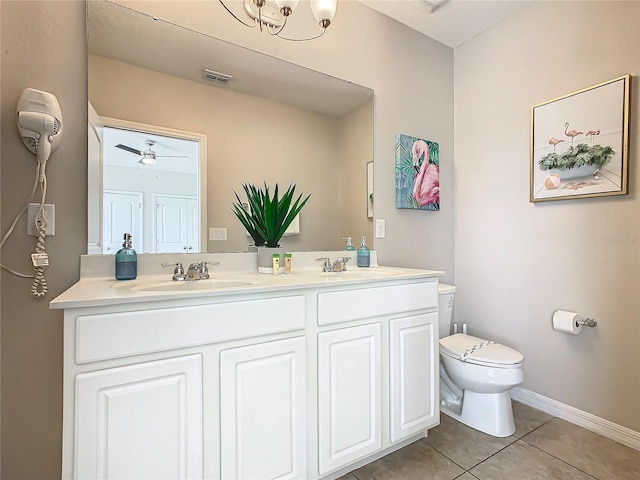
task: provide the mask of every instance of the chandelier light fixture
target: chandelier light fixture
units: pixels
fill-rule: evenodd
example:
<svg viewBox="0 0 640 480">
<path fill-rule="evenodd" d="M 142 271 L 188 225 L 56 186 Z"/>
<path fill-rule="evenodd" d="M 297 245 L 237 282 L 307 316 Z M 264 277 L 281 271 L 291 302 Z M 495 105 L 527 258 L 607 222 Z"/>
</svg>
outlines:
<svg viewBox="0 0 640 480">
<path fill-rule="evenodd" d="M 223 0 L 219 0 L 225 9 L 238 21 L 244 25 L 251 28 L 258 26 L 262 32 L 266 30 L 269 34 L 290 41 L 303 41 L 312 40 L 323 35 L 335 16 L 337 5 L 337 0 L 309 0 L 312 12 L 322 30 L 318 34 L 305 38 L 291 38 L 281 35 L 287 24 L 287 20 L 299 3 L 299 0 L 242 0 L 244 8 L 244 12 L 247 16 L 247 20 L 243 20 L 227 6 Z"/>
</svg>

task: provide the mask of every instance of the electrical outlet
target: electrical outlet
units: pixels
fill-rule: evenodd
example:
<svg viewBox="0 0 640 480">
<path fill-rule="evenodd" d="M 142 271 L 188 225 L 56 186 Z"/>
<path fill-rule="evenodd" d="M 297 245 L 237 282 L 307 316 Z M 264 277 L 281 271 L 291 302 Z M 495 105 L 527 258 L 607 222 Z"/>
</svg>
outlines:
<svg viewBox="0 0 640 480">
<path fill-rule="evenodd" d="M 385 238 L 386 232 L 385 220 L 383 219 L 376 219 L 375 226 L 375 237 L 378 238 Z"/>
<path fill-rule="evenodd" d="M 39 237 L 38 226 L 42 224 L 42 218 L 36 218 L 41 204 L 34 203 L 30 203 L 27 212 L 27 234 L 33 236 Z M 44 214 L 46 221 L 46 236 L 55 236 L 55 204 L 44 204 Z"/>
<path fill-rule="evenodd" d="M 222 241 L 227 240 L 227 228 L 209 228 L 209 240 L 212 241 Z"/>
</svg>

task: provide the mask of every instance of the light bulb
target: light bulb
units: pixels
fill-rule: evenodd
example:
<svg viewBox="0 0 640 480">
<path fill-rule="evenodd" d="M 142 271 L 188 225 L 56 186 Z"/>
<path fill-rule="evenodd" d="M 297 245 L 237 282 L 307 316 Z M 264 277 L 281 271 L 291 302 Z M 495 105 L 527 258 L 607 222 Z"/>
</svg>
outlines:
<svg viewBox="0 0 640 480">
<path fill-rule="evenodd" d="M 314 16 L 319 23 L 321 27 L 326 28 L 328 27 L 334 17 L 336 11 L 337 5 L 337 0 L 310 0 L 311 8 Z"/>
</svg>

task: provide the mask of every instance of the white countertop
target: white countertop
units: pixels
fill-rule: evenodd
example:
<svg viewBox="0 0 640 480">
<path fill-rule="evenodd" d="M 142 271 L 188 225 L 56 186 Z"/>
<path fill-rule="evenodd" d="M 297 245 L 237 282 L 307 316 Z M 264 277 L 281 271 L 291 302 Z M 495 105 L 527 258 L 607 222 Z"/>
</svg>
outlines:
<svg viewBox="0 0 640 480">
<path fill-rule="evenodd" d="M 50 302 L 50 308 L 58 309 L 99 306 L 190 298 L 198 298 L 292 290 L 303 288 L 327 288 L 339 285 L 351 285 L 392 280 L 438 277 L 444 273 L 440 271 L 374 266 L 365 268 L 349 266 L 346 272 L 332 273 L 323 273 L 320 268 L 294 270 L 289 274 L 272 275 L 249 272 L 213 272 L 209 280 L 175 282 L 171 280 L 171 274 L 139 276 L 136 280 L 118 281 L 112 278 L 96 277 L 84 278 Z"/>
</svg>

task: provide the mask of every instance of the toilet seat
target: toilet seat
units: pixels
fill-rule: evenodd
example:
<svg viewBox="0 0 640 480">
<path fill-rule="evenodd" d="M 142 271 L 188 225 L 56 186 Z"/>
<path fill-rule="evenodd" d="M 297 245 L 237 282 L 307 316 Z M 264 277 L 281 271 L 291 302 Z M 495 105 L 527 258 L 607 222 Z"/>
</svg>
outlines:
<svg viewBox="0 0 640 480">
<path fill-rule="evenodd" d="M 465 334 L 459 333 L 440 339 L 440 353 L 464 362 L 482 366 L 486 366 L 498 368 L 518 368 L 522 365 L 524 357 L 521 353 L 509 347 L 496 343 L 492 343 L 484 339 Z"/>
</svg>

